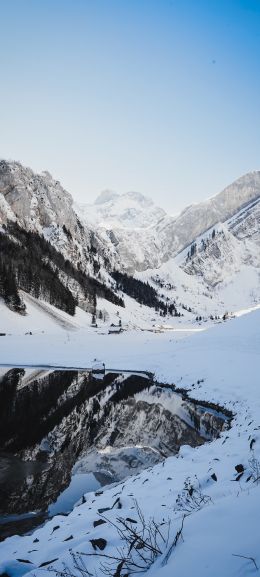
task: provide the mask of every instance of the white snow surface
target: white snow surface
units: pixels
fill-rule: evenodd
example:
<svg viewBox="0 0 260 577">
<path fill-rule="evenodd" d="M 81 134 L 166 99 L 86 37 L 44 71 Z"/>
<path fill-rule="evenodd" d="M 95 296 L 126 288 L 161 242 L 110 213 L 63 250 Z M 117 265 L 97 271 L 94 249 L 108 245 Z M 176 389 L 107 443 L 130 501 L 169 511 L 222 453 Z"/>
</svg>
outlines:
<svg viewBox="0 0 260 577">
<path fill-rule="evenodd" d="M 86 330 L 70 332 L 70 342 L 58 335 L 33 335 L 28 339 L 20 335 L 13 335 L 7 347 L 1 340 L 0 359 L 2 363 L 23 359 L 24 363 L 48 363 L 87 366 L 93 357 L 98 355 L 108 366 L 140 369 L 154 371 L 158 380 L 173 383 L 188 390 L 192 397 L 217 403 L 234 413 L 231 429 L 223 432 L 217 440 L 194 449 L 187 446 L 182 447 L 178 455 L 115 486 L 109 487 L 100 495 L 86 494 L 86 503 L 78 506 L 66 517 L 60 516 L 54 518 L 30 535 L 22 537 L 14 536 L 0 544 L 0 572 L 7 571 L 10 576 L 25 574 L 46 576 L 50 573 L 40 564 L 56 559 L 50 565 L 57 570 L 63 569 L 63 563 L 73 566 L 69 550 L 94 553 L 90 539 L 103 538 L 107 541 L 105 554 L 116 555 L 121 542 L 115 529 L 108 521 L 115 522 L 118 517 L 135 519 L 134 498 L 138 501 L 146 520 L 153 515 L 157 522 L 171 518 L 169 542 L 146 575 L 165 577 L 194 575 L 200 577 L 245 577 L 256 574 L 260 563 L 259 531 L 260 507 L 260 484 L 251 477 L 253 464 L 260 462 L 260 406 L 259 385 L 260 363 L 260 310 L 251 313 L 215 326 L 208 330 L 190 335 L 183 333 L 181 339 L 171 331 L 157 334 L 133 330 L 113 337 Z M 185 517 L 182 536 L 165 564 L 167 551 L 181 525 L 184 512 L 176 506 L 176 498 L 182 491 L 187 477 L 209 500 L 206 505 Z M 100 518 L 98 509 L 111 506 L 119 494 L 122 506 L 120 510 L 114 508 L 106 512 L 107 523 L 94 528 L 93 522 Z M 89 571 L 101 576 L 99 556 L 85 557 Z M 238 482 L 235 466 L 243 464 L 244 472 Z M 26 563 L 16 559 L 31 561 Z M 40 542 L 32 543 L 37 538 Z"/>
</svg>

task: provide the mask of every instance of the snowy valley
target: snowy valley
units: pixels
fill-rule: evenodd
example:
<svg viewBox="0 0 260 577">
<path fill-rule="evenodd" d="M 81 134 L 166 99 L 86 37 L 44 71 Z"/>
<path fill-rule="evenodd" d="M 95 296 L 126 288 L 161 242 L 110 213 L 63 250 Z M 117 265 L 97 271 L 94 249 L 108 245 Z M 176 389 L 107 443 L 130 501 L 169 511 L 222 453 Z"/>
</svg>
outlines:
<svg viewBox="0 0 260 577">
<path fill-rule="evenodd" d="M 0 432 L 0 575 L 14 577 L 24 575 L 71 577 L 144 575 L 151 576 L 247 577 L 258 573 L 260 566 L 259 527 L 260 501 L 260 407 L 259 394 L 260 350 L 260 172 L 247 173 L 210 200 L 186 208 L 180 215 L 172 216 L 139 193 L 102 192 L 93 205 L 79 205 L 48 173 L 38 174 L 16 162 L 0 161 Z M 93 360 L 104 365 L 104 372 L 95 373 Z"/>
<path fill-rule="evenodd" d="M 77 206 L 68 192 L 47 173 L 38 175 L 18 163 L 0 161 L 0 237 L 2 254 L 7 254 L 5 262 L 2 256 L 0 293 L 9 292 L 5 301 L 17 301 L 22 313 L 23 303 L 19 301 L 19 288 L 37 298 L 73 314 L 77 305 L 88 313 L 114 324 L 117 316 L 124 317 L 124 323 L 141 328 L 160 324 L 178 314 L 178 322 L 193 322 L 198 318 L 222 317 L 226 312 L 234 314 L 240 309 L 257 305 L 260 299 L 259 257 L 260 187 L 260 172 L 246 174 L 215 197 L 203 203 L 189 207 L 174 219 L 139 193 L 120 195 L 107 191 L 101 194 L 94 205 Z M 113 276 L 114 271 L 129 275 L 131 279 L 121 278 L 119 283 Z M 8 288 L 3 288 L 4 276 L 8 276 Z M 152 287 L 153 293 L 147 294 L 146 282 Z M 134 283 L 133 278 L 146 285 Z M 34 280 L 37 269 L 38 283 Z"/>
</svg>

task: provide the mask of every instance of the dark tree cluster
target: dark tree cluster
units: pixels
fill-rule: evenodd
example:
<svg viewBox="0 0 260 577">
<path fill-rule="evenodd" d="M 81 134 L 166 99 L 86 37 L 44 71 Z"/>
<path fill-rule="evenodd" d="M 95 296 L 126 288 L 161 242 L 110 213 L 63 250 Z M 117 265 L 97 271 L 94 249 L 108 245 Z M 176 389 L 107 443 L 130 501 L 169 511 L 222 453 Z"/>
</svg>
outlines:
<svg viewBox="0 0 260 577">
<path fill-rule="evenodd" d="M 174 303 L 170 304 L 165 303 L 159 299 L 156 290 L 147 282 L 143 282 L 130 276 L 125 273 L 120 273 L 119 271 L 115 271 L 111 273 L 111 275 L 117 283 L 117 289 L 122 291 L 129 296 L 135 299 L 139 303 L 153 308 L 158 311 L 164 316 L 168 314 L 175 316 L 179 316 L 177 312 L 176 307 Z"/>
<path fill-rule="evenodd" d="M 190 256 L 191 258 L 196 254 L 197 250 L 197 244 L 196 242 L 192 244 L 190 250 Z"/>
<path fill-rule="evenodd" d="M 62 283 L 48 262 L 44 262 L 38 249 L 36 235 L 32 234 L 28 239 L 28 243 L 24 245 L 13 241 L 5 234 L 0 234 L 0 293 L 9 307 L 18 312 L 23 312 L 21 302 L 18 291 L 22 289 L 37 298 L 42 298 L 59 308 L 67 312 L 72 315 L 75 313 L 76 300 L 70 292 Z"/>
<path fill-rule="evenodd" d="M 198 252 L 205 252 L 207 248 L 210 244 L 213 239 L 213 242 L 216 237 L 216 235 L 223 235 L 223 231 L 216 231 L 214 227 L 211 234 L 206 238 L 202 238 L 201 241 L 200 245 L 198 248 L 196 242 L 192 243 L 190 249 L 187 254 L 186 261 L 186 262 L 193 258 L 197 253 Z"/>
<path fill-rule="evenodd" d="M 1 237 L 0 240 L 0 295 L 5 301 L 9 308 L 18 312 L 22 314 L 25 312 L 25 306 L 21 299 L 19 295 L 15 274 L 11 264 L 6 265 L 1 258 Z"/>
<path fill-rule="evenodd" d="M 68 287 L 63 284 L 57 272 L 62 271 L 67 276 L 77 281 L 82 288 L 86 297 L 90 302 L 98 296 L 105 298 L 118 306 L 124 306 L 124 301 L 109 288 L 96 279 L 88 276 L 81 270 L 74 267 L 70 261 L 65 259 L 45 238 L 37 233 L 23 230 L 15 223 L 9 223 L 4 233 L 0 233 L 0 295 L 10 307 L 19 312 L 23 312 L 24 307 L 19 296 L 19 288 L 38 298 L 42 298 L 73 316 L 77 302 Z"/>
</svg>

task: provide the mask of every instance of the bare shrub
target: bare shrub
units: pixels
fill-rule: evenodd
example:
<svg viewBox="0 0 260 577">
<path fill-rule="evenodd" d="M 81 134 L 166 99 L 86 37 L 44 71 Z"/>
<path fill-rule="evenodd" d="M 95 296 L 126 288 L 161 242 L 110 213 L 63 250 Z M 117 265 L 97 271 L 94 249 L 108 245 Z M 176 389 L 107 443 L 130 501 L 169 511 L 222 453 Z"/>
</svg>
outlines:
<svg viewBox="0 0 260 577">
<path fill-rule="evenodd" d="M 249 461 L 250 475 L 249 479 L 252 479 L 254 483 L 258 484 L 260 481 L 260 462 L 256 457 L 252 457 Z"/>
<path fill-rule="evenodd" d="M 153 516 L 147 520 L 144 516 L 141 509 L 135 500 L 135 510 L 132 518 L 117 517 L 114 522 L 102 515 L 100 516 L 115 529 L 123 546 L 117 548 L 116 553 L 111 555 L 101 552 L 86 553 L 84 552 L 71 552 L 72 563 L 71 567 L 64 565 L 62 570 L 58 571 L 54 568 L 50 567 L 50 571 L 54 572 L 57 577 L 96 577 L 102 575 L 110 577 L 128 577 L 129 575 L 143 573 L 147 571 L 159 556 L 165 555 L 162 565 L 167 563 L 169 557 L 176 546 L 182 534 L 184 519 L 183 517 L 181 526 L 170 544 L 170 534 L 171 522 L 169 519 L 157 522 Z M 98 563 L 97 572 L 91 573 L 87 566 L 87 558 L 97 557 Z"/>
<path fill-rule="evenodd" d="M 182 511 L 187 515 L 195 511 L 200 509 L 211 502 L 212 502 L 210 496 L 203 494 L 198 480 L 196 478 L 194 483 L 192 483 L 190 478 L 187 478 L 184 483 L 184 489 L 177 495 L 175 510 Z"/>
</svg>

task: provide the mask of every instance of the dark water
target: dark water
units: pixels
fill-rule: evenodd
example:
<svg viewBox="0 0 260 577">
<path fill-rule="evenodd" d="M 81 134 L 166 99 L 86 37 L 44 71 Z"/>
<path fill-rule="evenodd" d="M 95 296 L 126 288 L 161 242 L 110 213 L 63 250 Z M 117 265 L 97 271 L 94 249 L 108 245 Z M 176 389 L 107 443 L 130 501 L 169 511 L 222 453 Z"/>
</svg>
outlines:
<svg viewBox="0 0 260 577">
<path fill-rule="evenodd" d="M 44 466 L 42 463 L 35 461 L 23 461 L 17 457 L 11 454 L 9 454 L 0 450 L 0 486 L 2 491 L 5 484 L 8 489 L 8 492 L 17 486 L 19 486 L 26 479 L 28 479 L 28 484 L 35 475 L 43 470 Z"/>
<path fill-rule="evenodd" d="M 152 378 L 134 374 L 130 375 L 110 373 L 96 379 L 89 371 L 62 370 L 16 369 L 1 370 L 0 383 L 0 539 L 15 533 L 23 533 L 31 530 L 51 515 L 68 512 L 84 493 L 98 489 L 101 485 L 121 479 L 176 453 L 182 444 L 196 446 L 216 437 L 226 424 L 226 416 L 214 409 L 191 402 L 175 392 L 153 383 Z M 162 399 L 165 389 L 174 409 L 168 410 L 163 406 Z M 144 394 L 139 399 L 135 397 L 136 392 Z M 109 454 L 105 449 L 110 446 Z"/>
</svg>

